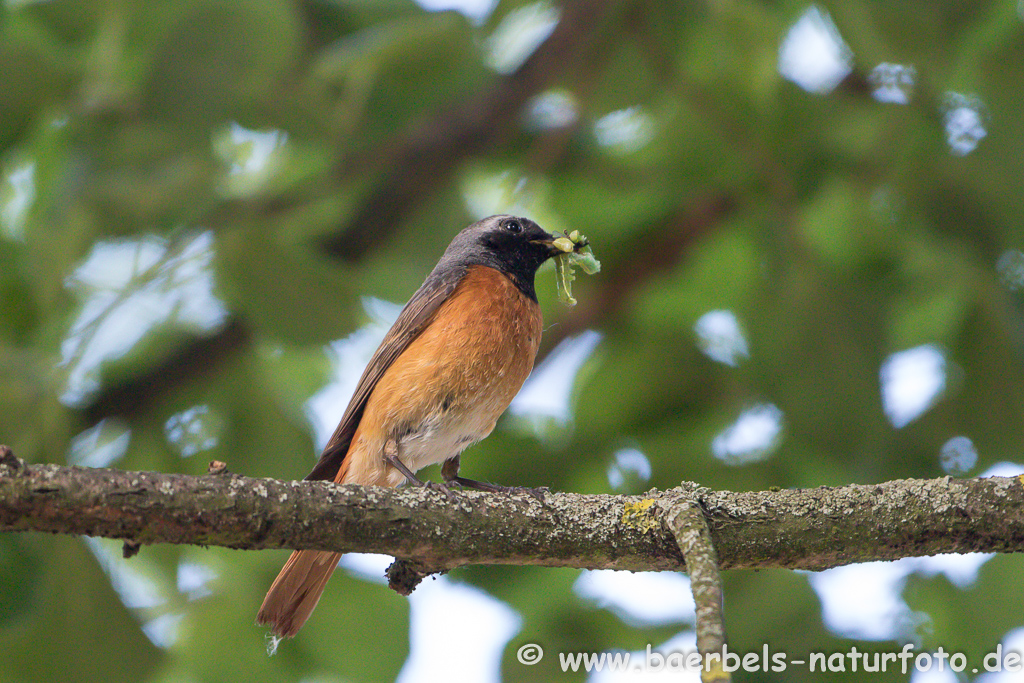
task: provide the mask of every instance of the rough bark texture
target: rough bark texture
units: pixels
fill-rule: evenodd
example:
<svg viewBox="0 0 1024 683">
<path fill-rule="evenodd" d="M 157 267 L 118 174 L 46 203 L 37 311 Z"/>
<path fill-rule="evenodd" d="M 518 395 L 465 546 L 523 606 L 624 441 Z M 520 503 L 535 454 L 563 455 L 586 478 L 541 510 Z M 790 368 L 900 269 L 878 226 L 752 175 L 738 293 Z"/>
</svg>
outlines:
<svg viewBox="0 0 1024 683">
<path fill-rule="evenodd" d="M 695 626 L 697 648 L 704 661 L 708 663 L 701 671 L 701 683 L 724 683 L 731 680 L 730 673 L 724 670 L 722 659 L 726 642 L 723 609 L 723 586 L 716 553 L 707 520 L 695 498 L 681 494 L 675 503 L 669 506 L 665 516 L 667 524 L 683 553 L 690 577 L 690 584 L 695 604 L 696 622 Z M 712 660 L 709 655 L 720 654 L 718 660 Z"/>
<path fill-rule="evenodd" d="M 543 504 L 529 496 L 497 495 L 471 491 L 456 493 L 453 499 L 431 489 L 391 489 L 250 478 L 227 473 L 198 476 L 26 464 L 0 452 L 0 531 L 38 531 L 129 539 L 143 544 L 162 543 L 212 545 L 243 549 L 286 548 L 385 553 L 414 561 L 419 568 L 441 570 L 468 564 L 513 564 L 637 570 L 683 570 L 683 556 L 664 517 L 681 495 L 693 498 L 705 514 L 721 568 L 785 567 L 818 570 L 849 563 L 952 552 L 1015 552 L 1024 549 L 1024 480 L 1020 478 L 901 480 L 876 485 L 744 493 L 712 491 L 689 484 L 664 492 L 653 490 L 641 496 L 548 494 Z"/>
</svg>

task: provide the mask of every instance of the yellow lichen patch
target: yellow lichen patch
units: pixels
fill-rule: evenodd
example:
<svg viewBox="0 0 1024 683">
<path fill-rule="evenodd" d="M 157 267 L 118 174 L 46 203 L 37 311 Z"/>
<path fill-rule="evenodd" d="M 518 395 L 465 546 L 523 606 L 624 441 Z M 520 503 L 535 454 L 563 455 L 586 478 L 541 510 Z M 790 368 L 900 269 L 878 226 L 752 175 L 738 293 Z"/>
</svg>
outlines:
<svg viewBox="0 0 1024 683">
<path fill-rule="evenodd" d="M 655 516 L 653 508 L 656 502 L 654 499 L 645 499 L 640 501 L 628 503 L 624 506 L 622 518 L 622 524 L 628 527 L 639 529 L 643 533 L 647 533 L 653 530 L 660 528 L 661 524 L 659 518 Z"/>
<path fill-rule="evenodd" d="M 731 681 L 731 675 L 723 669 L 724 667 L 720 659 L 713 659 L 702 669 L 701 676 L 702 683 L 719 683 Z"/>
</svg>

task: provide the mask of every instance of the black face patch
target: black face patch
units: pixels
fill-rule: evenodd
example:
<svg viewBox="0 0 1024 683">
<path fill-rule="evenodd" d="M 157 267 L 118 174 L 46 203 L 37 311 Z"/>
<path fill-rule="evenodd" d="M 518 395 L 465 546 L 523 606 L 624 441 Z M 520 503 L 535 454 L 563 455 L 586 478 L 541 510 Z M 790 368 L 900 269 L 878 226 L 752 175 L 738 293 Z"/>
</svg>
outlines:
<svg viewBox="0 0 1024 683">
<path fill-rule="evenodd" d="M 517 232 L 511 232 L 500 226 L 482 233 L 479 238 L 480 253 L 476 258 L 479 263 L 495 268 L 509 277 L 519 290 L 532 300 L 537 300 L 534 284 L 534 275 L 541 264 L 551 256 L 550 235 L 541 229 L 534 223 L 525 219 L 517 219 L 521 229 Z"/>
</svg>

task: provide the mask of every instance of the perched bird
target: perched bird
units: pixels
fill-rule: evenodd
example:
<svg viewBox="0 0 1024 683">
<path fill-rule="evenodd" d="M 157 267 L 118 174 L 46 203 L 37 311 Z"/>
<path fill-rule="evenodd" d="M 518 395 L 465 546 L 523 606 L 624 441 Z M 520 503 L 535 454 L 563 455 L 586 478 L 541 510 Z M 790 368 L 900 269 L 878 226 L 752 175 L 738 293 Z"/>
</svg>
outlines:
<svg viewBox="0 0 1024 683">
<path fill-rule="evenodd" d="M 535 272 L 547 259 L 561 253 L 552 236 L 529 219 L 498 214 L 469 225 L 455 237 L 432 272 L 408 302 L 364 370 L 345 413 L 315 467 L 305 479 L 395 487 L 407 482 L 422 485 L 415 472 L 427 466 L 443 462 L 441 473 L 446 484 L 499 492 L 508 489 L 458 476 L 460 455 L 465 448 L 487 436 L 532 370 L 542 331 L 542 319 L 534 286 Z M 293 553 L 270 588 L 257 617 L 257 623 L 269 625 L 275 635 L 294 636 L 310 616 L 342 554 L 328 551 L 300 550 Z"/>
</svg>

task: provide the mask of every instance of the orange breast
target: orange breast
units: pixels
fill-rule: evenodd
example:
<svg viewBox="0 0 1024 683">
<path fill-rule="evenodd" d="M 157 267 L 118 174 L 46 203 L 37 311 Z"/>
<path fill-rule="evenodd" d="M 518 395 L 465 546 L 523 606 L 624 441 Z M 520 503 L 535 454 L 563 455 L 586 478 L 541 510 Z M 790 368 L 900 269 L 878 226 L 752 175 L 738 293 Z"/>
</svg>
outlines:
<svg viewBox="0 0 1024 683">
<path fill-rule="evenodd" d="M 397 486 L 405 480 L 400 473 L 384 464 L 382 450 L 389 438 L 398 441 L 400 458 L 411 471 L 444 461 L 489 434 L 532 370 L 543 329 L 538 304 L 521 293 L 506 276 L 486 266 L 472 266 L 449 298 L 440 306 L 428 326 L 399 356 L 381 378 L 369 398 L 346 459 L 344 482 Z"/>
</svg>

